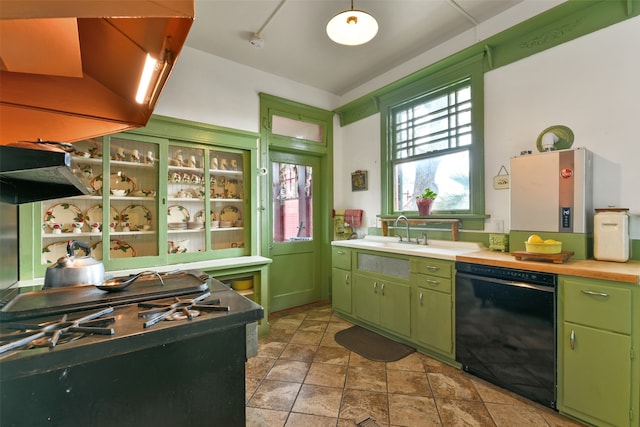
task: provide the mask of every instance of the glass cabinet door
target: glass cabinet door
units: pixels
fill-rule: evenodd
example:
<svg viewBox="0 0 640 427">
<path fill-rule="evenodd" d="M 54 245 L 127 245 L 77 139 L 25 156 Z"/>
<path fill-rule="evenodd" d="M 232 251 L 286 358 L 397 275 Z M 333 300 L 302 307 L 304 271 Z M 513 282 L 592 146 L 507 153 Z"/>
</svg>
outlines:
<svg viewBox="0 0 640 427">
<path fill-rule="evenodd" d="M 207 197 L 207 178 L 205 172 L 205 149 L 171 145 L 168 152 L 167 223 L 167 234 L 168 238 L 167 249 L 168 254 L 184 254 L 196 252 L 202 252 L 206 250 L 206 239 L 205 224 L 207 220 L 207 215 L 205 209 L 205 201 Z"/>
<path fill-rule="evenodd" d="M 104 233 L 105 240 L 95 245 L 94 252 L 96 258 L 111 259 L 159 255 L 158 240 L 159 219 L 158 210 L 158 144 L 119 137 L 111 137 L 109 147 L 109 174 L 97 179 L 95 189 L 108 197 L 109 212 L 102 209 L 103 218 L 102 229 L 108 228 L 108 233 Z M 94 220 L 92 215 L 90 222 Z M 108 247 L 105 241 L 109 241 Z"/>
<path fill-rule="evenodd" d="M 209 182 L 210 186 L 209 194 L 210 198 L 211 232 L 211 246 L 213 250 L 218 250 L 230 248 L 245 248 L 245 242 L 245 225 L 244 180 L 244 155 L 240 152 L 212 150 L 210 154 Z"/>
</svg>

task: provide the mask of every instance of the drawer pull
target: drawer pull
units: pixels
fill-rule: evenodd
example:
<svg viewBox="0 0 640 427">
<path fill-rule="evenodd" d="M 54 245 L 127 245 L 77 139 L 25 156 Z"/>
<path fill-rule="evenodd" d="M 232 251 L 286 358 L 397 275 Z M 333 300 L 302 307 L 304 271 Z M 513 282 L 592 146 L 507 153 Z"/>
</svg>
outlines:
<svg viewBox="0 0 640 427">
<path fill-rule="evenodd" d="M 350 285 L 350 273 L 347 273 L 345 276 L 345 283 L 346 285 Z"/>
<path fill-rule="evenodd" d="M 605 293 L 588 290 L 582 290 L 581 292 L 585 294 L 590 295 L 603 297 L 607 297 L 610 295 L 606 293 Z"/>
<path fill-rule="evenodd" d="M 384 282 L 381 286 L 381 293 L 384 297 L 384 289 L 385 287 Z"/>
<path fill-rule="evenodd" d="M 377 293 L 377 282 L 375 282 L 373 283 L 374 293 Z"/>
<path fill-rule="evenodd" d="M 344 255 L 345 253 L 344 251 L 340 250 L 338 250 L 337 253 L 339 255 Z"/>
<path fill-rule="evenodd" d="M 576 331 L 572 330 L 570 336 L 570 346 L 573 351 L 575 348 L 575 332 Z"/>
<path fill-rule="evenodd" d="M 434 266 L 428 265 L 426 266 L 427 270 L 432 271 L 432 272 L 439 271 L 440 267 L 438 266 Z"/>
<path fill-rule="evenodd" d="M 431 279 L 426 279 L 426 283 L 433 285 L 439 285 L 440 283 L 440 281 Z"/>
<path fill-rule="evenodd" d="M 422 307 L 423 304 L 423 294 L 424 293 L 420 292 L 419 297 L 419 302 Z"/>
</svg>

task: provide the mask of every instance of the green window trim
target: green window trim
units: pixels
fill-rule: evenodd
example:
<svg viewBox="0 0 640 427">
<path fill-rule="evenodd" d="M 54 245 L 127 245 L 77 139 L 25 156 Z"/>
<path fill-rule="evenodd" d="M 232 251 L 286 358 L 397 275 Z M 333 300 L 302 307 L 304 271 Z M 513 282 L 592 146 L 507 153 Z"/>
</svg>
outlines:
<svg viewBox="0 0 640 427">
<path fill-rule="evenodd" d="M 461 218 L 472 216 L 484 216 L 484 89 L 483 60 L 484 56 L 480 54 L 432 74 L 380 97 L 379 107 L 381 116 L 381 198 L 382 202 L 381 215 L 416 214 L 416 211 L 398 212 L 394 211 L 393 196 L 393 165 L 390 161 L 392 154 L 392 143 L 390 110 L 397 105 L 410 101 L 438 90 L 461 80 L 468 79 L 471 85 L 472 119 L 472 137 L 473 143 L 468 147 L 470 155 L 469 187 L 470 199 L 469 211 L 462 213 L 437 212 L 440 216 L 450 218 Z M 465 224 L 474 229 L 483 229 L 483 223 L 476 221 Z"/>
<path fill-rule="evenodd" d="M 470 58 L 479 55 L 484 56 L 483 69 L 487 71 L 498 68 L 612 25 L 640 15 L 640 0 L 570 0 L 473 45 L 448 57 L 337 108 L 333 111 L 339 116 L 341 126 L 345 126 L 380 112 L 380 99 L 399 89 Z"/>
</svg>

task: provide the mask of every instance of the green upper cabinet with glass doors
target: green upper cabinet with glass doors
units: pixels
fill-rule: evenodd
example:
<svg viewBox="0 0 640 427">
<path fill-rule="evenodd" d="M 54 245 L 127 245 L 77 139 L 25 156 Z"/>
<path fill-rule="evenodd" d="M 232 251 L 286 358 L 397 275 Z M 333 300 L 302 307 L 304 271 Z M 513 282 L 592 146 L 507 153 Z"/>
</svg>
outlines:
<svg viewBox="0 0 640 427">
<path fill-rule="evenodd" d="M 74 143 L 73 158 L 94 194 L 40 202 L 21 206 L 21 280 L 42 277 L 46 268 L 65 254 L 68 240 L 77 240 L 86 244 L 95 258 L 103 261 L 107 270 L 146 267 L 258 254 L 257 236 L 250 231 L 257 222 L 257 191 L 252 191 L 252 183 L 257 183 L 258 135 L 185 121 L 155 116 L 145 128 Z"/>
</svg>

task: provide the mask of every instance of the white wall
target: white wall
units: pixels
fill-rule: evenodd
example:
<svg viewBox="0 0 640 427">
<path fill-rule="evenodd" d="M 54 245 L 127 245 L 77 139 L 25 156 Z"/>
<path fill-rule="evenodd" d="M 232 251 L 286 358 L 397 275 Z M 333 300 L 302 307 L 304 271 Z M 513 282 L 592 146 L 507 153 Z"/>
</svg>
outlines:
<svg viewBox="0 0 640 427">
<path fill-rule="evenodd" d="M 203 52 L 186 46 L 182 52 L 153 113 L 167 116 L 241 130 L 259 132 L 259 93 L 263 92 L 316 107 L 330 110 L 338 106 L 339 98 L 335 95 L 236 63 Z"/>
<path fill-rule="evenodd" d="M 575 134 L 574 147 L 585 147 L 594 153 L 594 208 L 612 206 L 629 208 L 636 215 L 631 222 L 632 237 L 640 239 L 640 190 L 640 85 L 640 57 L 637 44 L 632 40 L 640 40 L 640 18 L 636 17 L 485 74 L 485 190 L 487 211 L 494 220 L 505 220 L 505 230 L 509 230 L 509 190 L 493 190 L 493 177 L 504 164 L 509 170 L 509 159 L 524 150 L 536 150 L 536 140 L 541 131 L 552 125 L 567 125 Z M 492 220 L 487 226 L 491 230 L 495 225 Z"/>
</svg>

